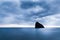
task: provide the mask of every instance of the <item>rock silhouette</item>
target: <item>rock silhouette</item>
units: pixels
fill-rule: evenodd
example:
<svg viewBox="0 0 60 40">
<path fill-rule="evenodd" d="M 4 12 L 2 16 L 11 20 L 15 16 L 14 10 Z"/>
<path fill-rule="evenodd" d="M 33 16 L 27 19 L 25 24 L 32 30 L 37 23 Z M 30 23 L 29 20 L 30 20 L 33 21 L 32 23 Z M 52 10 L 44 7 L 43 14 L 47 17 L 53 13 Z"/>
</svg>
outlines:
<svg viewBox="0 0 60 40">
<path fill-rule="evenodd" d="M 35 28 L 44 28 L 44 26 L 38 22 L 35 23 Z"/>
</svg>

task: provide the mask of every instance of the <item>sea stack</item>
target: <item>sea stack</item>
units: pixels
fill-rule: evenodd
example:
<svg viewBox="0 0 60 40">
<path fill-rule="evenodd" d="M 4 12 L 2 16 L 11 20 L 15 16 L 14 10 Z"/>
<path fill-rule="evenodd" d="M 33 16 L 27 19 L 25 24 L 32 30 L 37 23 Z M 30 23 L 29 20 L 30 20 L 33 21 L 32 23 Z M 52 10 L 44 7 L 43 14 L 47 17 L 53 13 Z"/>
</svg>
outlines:
<svg viewBox="0 0 60 40">
<path fill-rule="evenodd" d="M 35 23 L 35 28 L 44 28 L 44 26 L 38 22 Z"/>
</svg>

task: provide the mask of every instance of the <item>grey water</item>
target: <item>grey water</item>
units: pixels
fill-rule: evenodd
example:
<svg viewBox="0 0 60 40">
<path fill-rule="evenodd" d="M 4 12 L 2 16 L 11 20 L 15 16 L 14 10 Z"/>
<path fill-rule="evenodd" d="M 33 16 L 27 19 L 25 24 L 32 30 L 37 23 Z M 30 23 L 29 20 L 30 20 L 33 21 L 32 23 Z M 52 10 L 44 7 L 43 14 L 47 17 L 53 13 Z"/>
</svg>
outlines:
<svg viewBox="0 0 60 40">
<path fill-rule="evenodd" d="M 38 28 L 40 29 L 36 28 L 38 29 L 34 28 L 0 28 L 0 40 L 60 40 L 60 28 Z"/>
</svg>

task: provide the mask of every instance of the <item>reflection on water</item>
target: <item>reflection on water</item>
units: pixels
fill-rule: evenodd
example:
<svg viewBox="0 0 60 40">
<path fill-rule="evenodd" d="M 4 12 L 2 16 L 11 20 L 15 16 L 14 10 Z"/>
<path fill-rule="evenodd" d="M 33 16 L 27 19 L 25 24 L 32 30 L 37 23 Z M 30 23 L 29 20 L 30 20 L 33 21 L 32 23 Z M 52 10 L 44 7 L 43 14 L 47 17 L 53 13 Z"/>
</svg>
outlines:
<svg viewBox="0 0 60 40">
<path fill-rule="evenodd" d="M 0 40 L 60 40 L 60 28 L 42 28 L 38 29 L 30 28 L 0 28 Z"/>
</svg>

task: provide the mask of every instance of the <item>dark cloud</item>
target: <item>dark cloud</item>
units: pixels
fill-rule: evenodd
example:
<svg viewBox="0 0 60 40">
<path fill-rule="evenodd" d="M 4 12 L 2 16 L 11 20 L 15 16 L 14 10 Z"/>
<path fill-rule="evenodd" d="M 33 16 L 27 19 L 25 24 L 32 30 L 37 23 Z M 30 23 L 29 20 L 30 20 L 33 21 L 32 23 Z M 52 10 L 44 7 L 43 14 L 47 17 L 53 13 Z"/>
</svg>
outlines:
<svg viewBox="0 0 60 40">
<path fill-rule="evenodd" d="M 30 2 L 26 1 L 28 2 L 21 2 L 20 8 L 21 7 L 23 9 L 29 9 L 35 6 L 35 3 L 34 2 Z"/>
<path fill-rule="evenodd" d="M 34 2 L 36 3 L 32 2 L 22 2 L 21 6 L 23 10 L 24 8 L 25 10 L 34 8 L 35 6 L 39 6 L 43 8 L 44 10 L 45 11 L 37 12 L 38 13 L 31 12 L 31 15 L 27 15 L 28 17 L 35 16 L 33 15 L 37 16 L 41 17 L 39 18 L 51 15 L 56 14 L 56 12 L 55 14 L 56 10 L 44 1 L 42 2 Z"/>
</svg>

